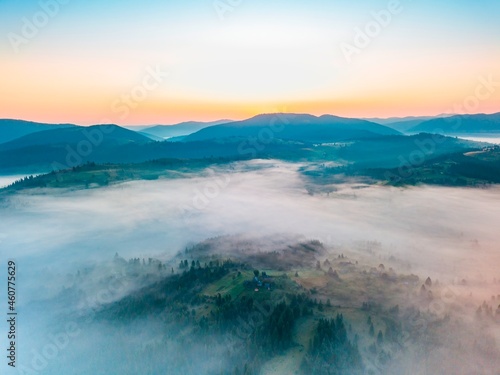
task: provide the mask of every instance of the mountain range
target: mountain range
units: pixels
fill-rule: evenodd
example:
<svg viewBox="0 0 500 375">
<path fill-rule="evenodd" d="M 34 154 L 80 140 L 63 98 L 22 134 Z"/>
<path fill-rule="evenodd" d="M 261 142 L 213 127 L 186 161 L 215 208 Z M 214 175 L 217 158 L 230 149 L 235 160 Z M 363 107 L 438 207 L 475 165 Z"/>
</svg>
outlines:
<svg viewBox="0 0 500 375">
<path fill-rule="evenodd" d="M 255 137 L 262 140 L 269 138 L 277 138 L 296 141 L 318 143 L 333 142 L 400 134 L 396 130 L 364 120 L 345 118 L 328 115 L 318 117 L 306 114 L 262 114 L 246 120 L 228 123 L 205 128 L 184 138 L 185 142 L 202 141 L 233 137 Z"/>
<path fill-rule="evenodd" d="M 59 129 L 72 127 L 76 127 L 76 125 L 70 124 L 50 124 L 18 120 L 4 119 L 0 119 L 0 144 L 10 141 L 28 134 L 49 130 L 55 129 Z"/>
<path fill-rule="evenodd" d="M 500 134 L 500 113 L 496 113 L 494 114 L 459 115 L 442 118 L 437 118 L 428 120 L 408 129 L 408 133 L 417 133 L 421 132 L 445 134 L 450 135 L 463 135 L 486 134 Z"/>
<path fill-rule="evenodd" d="M 399 155 L 405 155 L 416 149 L 416 142 L 422 143 L 424 139 L 409 137 L 390 127 L 364 120 L 325 115 L 319 117 L 306 114 L 287 114 L 278 113 L 259 115 L 243 121 L 228 122 L 221 120 L 215 125 L 194 122 L 179 124 L 168 134 L 168 126 L 157 126 L 136 131 L 113 125 L 98 125 L 83 127 L 70 124 L 53 125 L 14 120 L 0 120 L 0 140 L 8 140 L 0 143 L 0 173 L 41 173 L 55 168 L 62 169 L 69 168 L 89 161 L 101 163 L 134 163 L 165 158 L 184 159 L 273 157 L 291 160 L 309 160 L 312 154 L 318 155 L 311 151 L 315 146 L 332 144 L 331 148 L 322 149 L 326 156 L 320 156 L 335 160 L 339 158 L 367 166 L 394 165 Z M 423 121 L 409 129 L 406 133 L 433 133 L 452 134 L 460 132 L 468 134 L 500 132 L 500 114 L 487 115 L 465 115 L 427 120 L 421 119 L 406 119 L 402 122 Z M 447 142 L 436 150 L 436 155 L 472 149 L 479 147 L 456 140 Z M 149 129 L 158 130 L 157 134 L 170 135 L 194 131 L 181 137 L 176 137 L 177 142 L 170 141 L 151 134 Z"/>
</svg>

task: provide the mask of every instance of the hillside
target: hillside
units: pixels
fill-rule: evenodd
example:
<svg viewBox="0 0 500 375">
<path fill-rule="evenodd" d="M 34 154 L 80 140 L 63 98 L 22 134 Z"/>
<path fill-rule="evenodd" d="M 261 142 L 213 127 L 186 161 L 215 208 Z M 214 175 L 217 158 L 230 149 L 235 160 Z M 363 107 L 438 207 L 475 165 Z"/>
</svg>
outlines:
<svg viewBox="0 0 500 375">
<path fill-rule="evenodd" d="M 88 127 L 79 127 L 50 130 L 34 133 L 0 145 L 0 171 L 7 174 L 28 173 L 43 173 L 57 169 L 66 169 L 90 161 L 108 162 L 117 159 L 121 161 L 127 160 L 127 147 L 138 148 L 155 142 L 144 136 L 132 131 L 113 125 L 100 125 Z"/>
<path fill-rule="evenodd" d="M 384 126 L 363 120 L 343 118 L 329 115 L 319 117 L 301 114 L 266 114 L 256 116 L 247 120 L 214 126 L 203 129 L 186 137 L 185 142 L 236 137 L 256 137 L 265 141 L 276 138 L 306 142 L 320 143 L 350 140 L 400 134 L 399 132 Z"/>
<path fill-rule="evenodd" d="M 328 192 L 332 184 L 345 182 L 354 179 L 368 184 L 379 183 L 397 185 L 406 185 L 429 184 L 447 186 L 480 186 L 493 183 L 500 183 L 499 147 L 481 149 L 477 143 L 446 138 L 445 142 L 433 153 L 426 156 L 422 163 L 413 165 L 409 170 L 406 164 L 401 170 L 399 155 L 413 153 L 416 149 L 396 147 L 401 142 L 375 142 L 371 140 L 359 141 L 351 145 L 323 146 L 307 149 L 301 145 L 283 144 L 281 149 L 276 144 L 270 157 L 290 162 L 297 162 L 296 167 L 305 178 L 305 188 L 310 194 Z M 101 164 L 89 163 L 62 171 L 45 174 L 19 181 L 9 187 L 0 190 L 0 195 L 13 193 L 34 188 L 56 188 L 81 189 L 96 188 L 134 180 L 149 180 L 187 178 L 201 173 L 208 168 L 217 169 L 232 174 L 235 168 L 247 168 L 244 163 L 249 159 L 239 156 L 208 158 L 160 159 L 142 163 L 118 164 Z M 155 143 L 157 147 L 184 147 L 184 151 L 188 151 L 185 144 Z M 408 136 L 406 147 L 418 138 Z M 366 153 L 358 153 L 358 149 L 365 149 Z M 386 154 L 382 153 L 379 149 L 386 149 Z M 177 155 L 183 150 L 178 148 Z M 351 146 L 354 151 L 348 151 Z"/>
<path fill-rule="evenodd" d="M 194 160 L 164 159 L 136 164 L 96 164 L 90 162 L 70 169 L 39 175 L 35 177 L 26 177 L 15 182 L 9 186 L 0 190 L 0 196 L 2 195 L 33 188 L 64 188 L 76 190 L 97 188 L 128 181 L 137 180 L 151 180 L 184 178 L 203 175 L 203 170 L 216 163 L 220 166 L 224 165 L 224 161 L 212 159 Z"/>
<path fill-rule="evenodd" d="M 428 119 L 414 119 L 410 120 L 405 120 L 393 122 L 385 125 L 386 126 L 401 132 L 404 133 L 426 121 L 428 121 Z"/>
<path fill-rule="evenodd" d="M 72 127 L 76 127 L 76 125 L 70 124 L 49 124 L 26 121 L 20 120 L 4 119 L 0 119 L 0 144 L 11 141 L 29 134 L 49 130 L 67 128 Z"/>
<path fill-rule="evenodd" d="M 143 143 L 131 142 L 119 145 L 111 145 L 102 143 L 85 153 L 77 153 L 77 144 L 39 145 L 14 149 L 0 150 L 0 173 L 9 174 L 21 174 L 46 173 L 55 170 L 66 169 L 89 162 L 104 163 L 139 163 L 151 160 L 170 158 L 181 159 L 228 158 L 272 157 L 289 160 L 300 160 L 312 153 L 303 144 L 295 142 L 286 142 L 278 140 L 266 145 L 264 149 L 251 155 L 241 154 L 240 147 L 246 139 L 233 139 L 229 141 L 212 141 L 184 143 L 180 142 L 153 142 Z"/>
<path fill-rule="evenodd" d="M 445 353 L 450 358 L 461 354 L 472 369 L 478 365 L 474 350 L 476 343 L 492 338 L 485 323 L 493 321 L 491 316 L 478 317 L 476 311 L 480 301 L 468 297 L 470 288 L 464 284 L 459 285 L 462 294 L 440 310 L 435 309 L 435 297 L 450 291 L 450 284 L 405 271 L 405 263 L 382 252 L 378 242 L 359 243 L 357 247 L 339 246 L 331 248 L 316 240 L 295 240 L 279 236 L 257 237 L 238 235 L 212 238 L 189 247 L 171 259 L 122 258 L 117 252 L 113 259 L 68 276 L 72 284 L 55 297 L 45 302 L 46 306 L 65 303 L 69 299 L 79 306 L 85 297 L 85 280 L 92 276 L 98 290 L 108 290 L 109 284 L 127 285 L 127 292 L 112 297 L 113 301 L 95 306 L 90 305 L 78 322 L 82 329 L 91 329 L 93 322 L 101 326 L 107 322 L 113 322 L 113 332 L 152 322 L 158 327 L 158 339 L 136 348 L 137 356 L 161 355 L 161 367 L 149 362 L 140 370 L 144 373 L 206 373 L 205 368 L 215 368 L 209 373 L 240 374 L 402 374 L 408 363 L 407 353 L 414 353 L 415 364 L 427 365 L 425 350 Z M 95 355 L 103 360 L 101 368 L 90 362 L 84 366 L 86 374 L 114 370 L 117 366 L 106 361 L 113 349 L 97 341 L 99 348 Z M 498 365 L 498 348 L 487 344 L 480 358 Z M 459 345 L 448 347 L 440 338 L 446 333 L 454 342 L 460 337 Z M 493 311 L 498 300 L 493 297 L 491 304 L 483 303 L 482 308 Z M 131 365 L 133 357 L 120 362 L 120 369 Z M 441 355 L 429 361 L 435 368 L 442 360 Z M 228 248 L 235 250 L 235 254 L 224 252 Z M 474 317 L 482 323 L 474 324 Z"/>
<path fill-rule="evenodd" d="M 132 143 L 143 144 L 151 142 L 150 139 L 137 133 L 115 125 L 97 125 L 88 127 L 70 127 L 47 130 L 29 134 L 9 142 L 0 145 L 0 151 L 19 149 L 36 146 L 42 146 L 46 145 L 55 146 L 69 144 L 76 144 L 82 141 L 91 142 L 93 146 L 101 145 L 104 146 L 114 146 Z"/>
<path fill-rule="evenodd" d="M 422 123 L 409 129 L 408 132 L 417 133 L 421 132 L 447 134 L 448 135 L 485 134 L 491 134 L 500 133 L 500 113 L 493 114 L 459 115 L 429 120 Z"/>
<path fill-rule="evenodd" d="M 361 140 L 344 147 L 339 147 L 337 153 L 339 159 L 348 161 L 358 168 L 397 167 L 403 164 L 410 164 L 415 162 L 422 162 L 443 155 L 480 149 L 484 144 L 474 142 L 455 138 L 436 135 L 424 134 L 418 134 L 411 136 L 395 136 Z"/>
<path fill-rule="evenodd" d="M 390 163 L 379 162 L 379 165 L 367 163 L 358 163 L 347 165 L 329 166 L 325 164 L 319 165 L 315 164 L 302 168 L 302 172 L 311 182 L 307 189 L 311 192 L 326 192 L 331 191 L 331 185 L 354 179 L 360 182 L 371 184 L 375 183 L 397 186 L 431 185 L 457 187 L 482 187 L 500 183 L 500 146 L 493 146 L 481 150 L 466 152 L 462 151 L 453 153 L 436 153 L 431 157 L 424 159 L 418 163 L 411 164 L 406 161 L 396 166 L 389 167 Z"/>
</svg>

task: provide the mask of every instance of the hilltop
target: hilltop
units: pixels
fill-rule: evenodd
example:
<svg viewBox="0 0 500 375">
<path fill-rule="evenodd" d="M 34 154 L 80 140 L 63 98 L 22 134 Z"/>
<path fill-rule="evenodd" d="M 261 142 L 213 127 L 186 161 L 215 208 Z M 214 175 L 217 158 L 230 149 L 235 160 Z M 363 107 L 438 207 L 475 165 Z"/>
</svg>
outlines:
<svg viewBox="0 0 500 375">
<path fill-rule="evenodd" d="M 428 351 L 445 351 L 447 357 L 462 353 L 473 368 L 478 358 L 475 341 L 489 347 L 480 357 L 498 363 L 498 350 L 488 344 L 486 325 L 471 323 L 460 318 L 464 315 L 492 323 L 496 320 L 494 308 L 485 302 L 480 308 L 488 312 L 478 318 L 475 299 L 458 296 L 451 305 L 437 311 L 432 307 L 436 297 L 448 289 L 447 283 L 398 270 L 403 267 L 399 260 L 382 256 L 377 243 L 365 242 L 356 248 L 343 247 L 329 248 L 317 240 L 295 240 L 278 236 L 255 238 L 247 236 L 226 236 L 209 239 L 185 249 L 172 259 L 124 259 L 117 254 L 108 264 L 97 265 L 69 277 L 70 285 L 52 303 L 70 298 L 76 307 L 84 296 L 84 286 L 91 277 L 93 288 L 108 284 L 129 286 L 127 292 L 113 293 L 104 304 L 88 305 L 78 324 L 84 324 L 90 313 L 94 322 L 111 322 L 117 330 L 146 322 L 158 325 L 160 340 L 138 349 L 138 354 L 154 355 L 177 345 L 184 355 L 166 357 L 157 365 L 177 372 L 192 373 L 208 366 L 223 369 L 228 373 L 252 374 L 283 373 L 290 369 L 296 374 L 397 374 L 403 369 L 410 353 L 414 353 L 413 359 L 417 364 L 426 357 L 437 369 L 444 365 L 427 356 Z M 444 334 L 455 341 L 454 331 L 461 337 L 461 347 L 446 346 L 439 338 Z M 186 362 L 187 354 L 202 350 L 204 354 L 195 361 Z M 103 348 L 99 355 L 105 358 L 110 348 Z M 297 255 L 293 263 L 286 263 L 290 254 Z M 467 295 L 467 285 L 460 286 L 463 295 Z M 222 358 L 221 362 L 212 363 L 211 357 Z M 223 251 L 234 248 L 234 254 Z M 143 371 L 154 372 L 154 368 L 147 368 Z M 228 346 L 223 355 L 219 351 Z"/>
</svg>

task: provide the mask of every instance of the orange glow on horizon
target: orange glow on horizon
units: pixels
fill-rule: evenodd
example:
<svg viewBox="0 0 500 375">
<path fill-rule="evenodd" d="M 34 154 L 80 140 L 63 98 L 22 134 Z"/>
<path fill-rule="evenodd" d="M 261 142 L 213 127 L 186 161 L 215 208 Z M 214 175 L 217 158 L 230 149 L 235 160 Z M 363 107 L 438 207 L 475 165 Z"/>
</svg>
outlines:
<svg viewBox="0 0 500 375">
<path fill-rule="evenodd" d="M 318 116 L 326 114 L 352 118 L 379 118 L 421 116 L 433 116 L 446 113 L 455 114 L 495 113 L 500 111 L 500 100 L 497 98 L 481 103 L 474 112 L 456 111 L 455 104 L 461 105 L 461 100 L 451 101 L 441 100 L 430 103 L 416 100 L 412 102 L 403 101 L 399 105 L 395 98 L 367 98 L 330 101 L 326 100 L 266 103 L 228 103 L 179 100 L 175 101 L 169 101 L 151 100 L 140 103 L 124 117 L 124 113 L 117 113 L 112 108 L 113 99 L 100 102 L 96 100 L 80 100 L 70 105 L 46 98 L 35 101 L 27 108 L 22 104 L 14 103 L 0 112 L 0 118 L 9 118 L 48 123 L 73 123 L 81 125 L 91 125 L 105 123 L 113 123 L 124 126 L 137 125 L 172 124 L 188 121 L 213 121 L 222 119 L 243 120 L 264 113 L 306 113 Z"/>
<path fill-rule="evenodd" d="M 16 51 L 6 37 L 0 46 L 2 83 L 0 87 L 0 118 L 13 118 L 52 123 L 98 124 L 103 122 L 130 125 L 171 124 L 185 121 L 242 120 L 261 113 L 286 112 L 334 115 L 353 118 L 427 116 L 449 113 L 494 113 L 500 111 L 500 58 L 498 25 L 498 2 L 492 2 L 489 8 L 474 3 L 458 5 L 454 2 L 415 2 L 392 21 L 350 58 L 346 58 L 342 45 L 355 43 L 355 29 L 366 27 L 367 17 L 378 8 L 371 2 L 323 2 L 288 2 L 286 12 L 276 4 L 254 4 L 239 9 L 231 20 L 220 22 L 216 13 L 179 2 L 158 2 L 154 5 L 98 3 L 64 7 L 64 13 Z M 39 10 L 34 2 L 12 2 L 11 14 L 3 13 L 3 35 L 21 29 L 20 19 Z M 478 90 L 479 81 L 490 76 L 489 88 Z M 475 19 L 475 27 L 463 28 L 464 23 Z"/>
</svg>

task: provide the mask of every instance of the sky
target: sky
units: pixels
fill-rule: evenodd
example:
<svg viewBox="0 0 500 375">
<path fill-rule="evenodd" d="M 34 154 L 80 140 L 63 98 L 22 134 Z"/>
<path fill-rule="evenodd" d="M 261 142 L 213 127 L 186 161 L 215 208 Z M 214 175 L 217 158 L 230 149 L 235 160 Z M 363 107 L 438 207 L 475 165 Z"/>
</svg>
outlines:
<svg viewBox="0 0 500 375">
<path fill-rule="evenodd" d="M 491 113 L 500 112 L 500 2 L 496 0 L 465 1 L 395 0 L 388 1 L 348 0 L 224 0 L 142 1 L 50 0 L 30 1 L 0 0 L 0 118 L 12 118 L 55 123 L 69 122 L 85 125 L 104 123 L 127 125 L 169 124 L 191 120 L 244 119 L 260 113 L 285 112 L 338 115 L 348 117 L 386 117 L 451 113 Z"/>
</svg>

